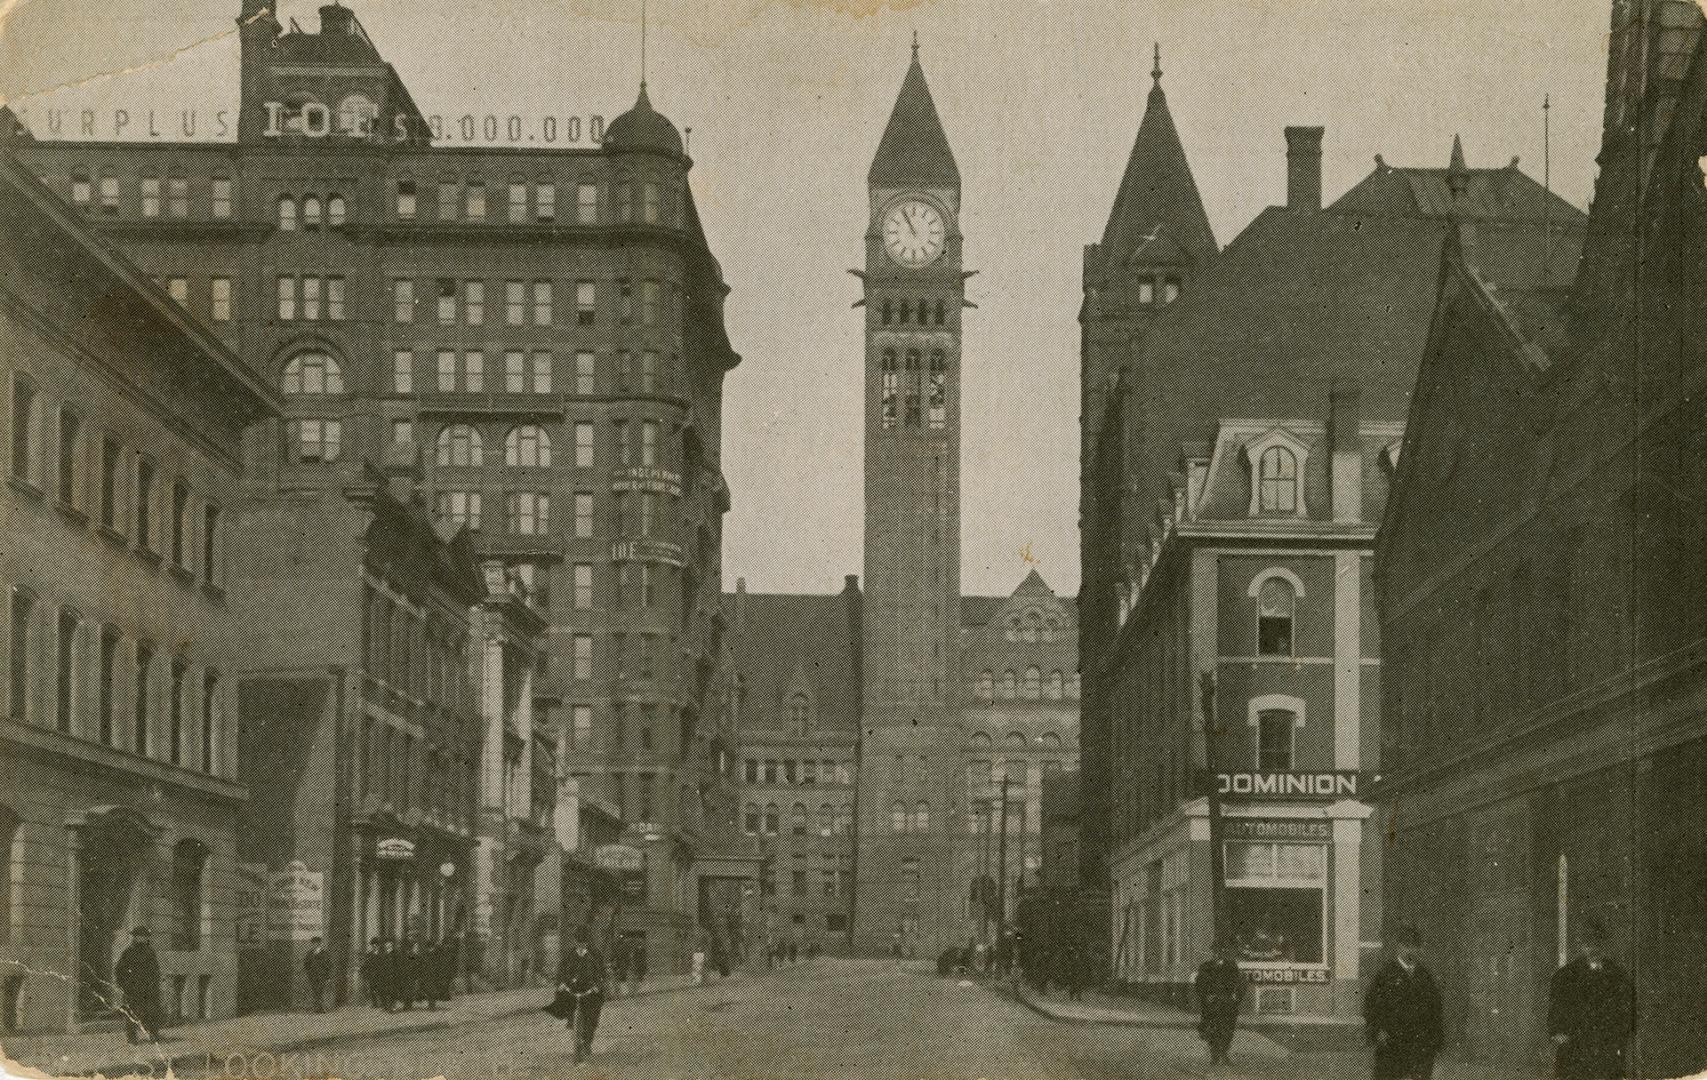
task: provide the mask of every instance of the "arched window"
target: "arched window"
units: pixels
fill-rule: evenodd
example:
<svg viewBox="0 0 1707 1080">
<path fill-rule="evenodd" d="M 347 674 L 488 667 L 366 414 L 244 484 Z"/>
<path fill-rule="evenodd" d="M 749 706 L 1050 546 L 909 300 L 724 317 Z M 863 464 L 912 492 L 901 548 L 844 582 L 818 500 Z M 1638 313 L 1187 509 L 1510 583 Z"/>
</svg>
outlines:
<svg viewBox="0 0 1707 1080">
<path fill-rule="evenodd" d="M 935 305 L 934 318 L 935 325 L 944 325 L 946 320 L 946 305 L 944 301 L 938 300 Z"/>
<path fill-rule="evenodd" d="M 1016 676 L 1012 670 L 1008 669 L 1003 672 L 998 689 L 998 697 L 1005 700 L 1014 699 L 1016 688 Z"/>
<path fill-rule="evenodd" d="M 436 441 L 436 459 L 439 466 L 479 466 L 483 464 L 483 446 L 479 430 L 471 425 L 453 424 L 441 429 Z"/>
<path fill-rule="evenodd" d="M 613 185 L 613 192 L 615 199 L 616 218 L 620 222 L 630 222 L 633 217 L 633 202 L 632 177 L 625 173 L 618 175 Z"/>
<path fill-rule="evenodd" d="M 946 361 L 944 353 L 940 350 L 935 350 L 930 354 L 927 390 L 927 421 L 929 427 L 939 429 L 946 425 Z"/>
<path fill-rule="evenodd" d="M 1045 687 L 1045 696 L 1050 700 L 1061 700 L 1063 696 L 1064 684 L 1062 672 L 1055 670 L 1048 675 Z"/>
<path fill-rule="evenodd" d="M 762 824 L 759 807 L 756 803 L 747 803 L 743 808 L 743 822 L 744 832 L 751 836 L 760 832 Z"/>
<path fill-rule="evenodd" d="M 916 320 L 920 326 L 927 324 L 928 320 L 928 301 L 921 299 L 917 301 L 916 313 L 917 311 Z"/>
<path fill-rule="evenodd" d="M 818 832 L 821 837 L 830 837 L 834 833 L 836 813 L 834 808 L 830 803 L 825 803 L 820 806 L 818 813 Z"/>
<path fill-rule="evenodd" d="M 1293 768 L 1294 754 L 1295 716 L 1291 711 L 1278 709 L 1266 709 L 1258 713 L 1258 742 L 1257 767 L 1259 771 L 1287 771 Z"/>
<path fill-rule="evenodd" d="M 537 425 L 521 425 L 508 432 L 505 441 L 505 465 L 515 467 L 549 467 L 551 463 L 551 446 L 548 433 Z"/>
<path fill-rule="evenodd" d="M 205 869 L 207 860 L 207 848 L 197 839 L 185 839 L 176 844 L 173 851 L 171 878 L 172 882 L 173 918 L 172 948 L 182 951 L 193 951 L 201 948 L 203 933 Z"/>
<path fill-rule="evenodd" d="M 294 231 L 298 227 L 297 204 L 295 199 L 289 195 L 281 195 L 277 202 L 277 224 L 280 231 Z"/>
<path fill-rule="evenodd" d="M 1022 640 L 1029 642 L 1034 642 L 1038 640 L 1040 633 L 1041 620 L 1039 614 L 1034 611 L 1028 611 L 1025 615 L 1022 634 Z"/>
<path fill-rule="evenodd" d="M 1019 641 L 1021 633 L 1021 622 L 1017 615 L 1009 619 L 1005 632 L 1005 638 L 1009 641 Z"/>
<path fill-rule="evenodd" d="M 985 669 L 979 675 L 976 683 L 975 694 L 981 700 L 990 700 L 994 693 L 994 679 L 993 674 L 989 669 Z"/>
<path fill-rule="evenodd" d="M 1004 743 L 1005 749 L 1012 751 L 1025 751 L 1028 745 L 1028 741 L 1023 733 L 1015 731 L 1009 733 L 1005 738 Z"/>
<path fill-rule="evenodd" d="M 327 224 L 334 227 L 345 225 L 347 215 L 347 206 L 346 201 L 342 195 L 332 194 L 327 201 Z"/>
<path fill-rule="evenodd" d="M 899 377 L 896 354 L 893 349 L 885 349 L 882 354 L 880 362 L 880 414 L 882 428 L 894 428 L 898 420 L 898 407 Z"/>
<path fill-rule="evenodd" d="M 806 734 L 809 726 L 810 714 L 810 705 L 808 697 L 803 693 L 796 693 L 789 698 L 789 720 L 791 733 L 798 736 Z"/>
<path fill-rule="evenodd" d="M 779 830 L 779 820 L 780 814 L 779 807 L 773 803 L 767 803 L 764 810 L 764 825 L 763 830 L 766 835 L 776 835 Z"/>
<path fill-rule="evenodd" d="M 973 733 L 970 739 L 970 746 L 976 751 L 987 751 L 992 745 L 992 739 L 988 733 L 982 731 L 978 731 Z"/>
<path fill-rule="evenodd" d="M 317 396 L 344 394 L 344 385 L 341 368 L 330 356 L 319 352 L 305 352 L 294 357 L 285 367 L 281 381 L 281 392 L 287 396 Z"/>
<path fill-rule="evenodd" d="M 842 804 L 837 808 L 836 815 L 835 831 L 837 835 L 850 835 L 852 831 L 852 819 L 851 806 L 847 804 Z"/>
<path fill-rule="evenodd" d="M 1060 633 L 1061 625 L 1059 620 L 1055 616 L 1050 616 L 1044 621 L 1043 634 L 1043 640 L 1047 642 L 1054 642 L 1058 640 Z"/>
<path fill-rule="evenodd" d="M 1270 576 L 1262 582 L 1258 592 L 1257 653 L 1262 656 L 1292 656 L 1294 648 L 1294 635 L 1295 591 L 1292 583 L 1280 576 Z"/>
<path fill-rule="evenodd" d="M 301 207 L 302 213 L 302 225 L 304 229 L 310 231 L 319 229 L 322 223 L 322 204 L 320 198 L 314 195 L 308 195 L 303 198 Z"/>
<path fill-rule="evenodd" d="M 930 825 L 930 807 L 927 801 L 919 801 L 915 809 L 914 818 L 914 830 L 918 832 L 928 832 Z"/>
<path fill-rule="evenodd" d="M 803 803 L 795 803 L 791 808 L 791 833 L 796 836 L 805 836 L 808 831 L 807 809 Z"/>
<path fill-rule="evenodd" d="M 1039 738 L 1039 742 L 1044 750 L 1053 752 L 1061 750 L 1062 744 L 1062 740 L 1060 735 L 1055 732 L 1045 732 Z"/>
<path fill-rule="evenodd" d="M 1297 463 L 1293 453 L 1285 447 L 1271 446 L 1264 450 L 1259 460 L 1258 477 L 1258 506 L 1260 512 L 1291 513 L 1297 511 Z"/>
<path fill-rule="evenodd" d="M 1040 697 L 1041 685 L 1041 675 L 1040 670 L 1035 664 L 1027 667 L 1025 674 L 1024 689 L 1024 697 L 1029 700 L 1035 700 Z"/>
<path fill-rule="evenodd" d="M 890 817 L 891 833 L 904 833 L 907 828 L 907 808 L 903 802 L 897 801 L 892 804 Z"/>
<path fill-rule="evenodd" d="M 882 302 L 880 309 L 880 321 L 882 325 L 888 325 L 892 322 L 893 316 L 893 305 L 891 299 L 885 298 Z"/>
</svg>

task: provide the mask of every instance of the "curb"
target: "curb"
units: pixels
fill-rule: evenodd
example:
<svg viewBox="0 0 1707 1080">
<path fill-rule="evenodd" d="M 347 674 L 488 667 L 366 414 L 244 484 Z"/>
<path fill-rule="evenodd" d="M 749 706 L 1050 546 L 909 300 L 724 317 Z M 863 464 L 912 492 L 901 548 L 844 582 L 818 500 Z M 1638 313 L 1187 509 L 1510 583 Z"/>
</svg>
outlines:
<svg viewBox="0 0 1707 1080">
<path fill-rule="evenodd" d="M 1173 1022 L 1135 1018 L 1096 1018 L 1066 1015 L 1051 1011 L 1038 1004 L 1025 994 L 1008 994 L 996 991 L 1004 996 L 1010 997 L 1035 1013 L 1058 1023 L 1079 1026 L 1104 1026 L 1127 1027 L 1157 1030 L 1193 1030 L 1195 1025 L 1188 1022 Z"/>
</svg>

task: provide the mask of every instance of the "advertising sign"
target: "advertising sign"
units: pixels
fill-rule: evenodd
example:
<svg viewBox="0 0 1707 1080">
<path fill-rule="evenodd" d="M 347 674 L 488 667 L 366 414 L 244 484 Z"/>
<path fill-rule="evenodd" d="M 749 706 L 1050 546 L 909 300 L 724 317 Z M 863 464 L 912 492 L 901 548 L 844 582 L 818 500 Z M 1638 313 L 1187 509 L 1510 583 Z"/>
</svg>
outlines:
<svg viewBox="0 0 1707 1080">
<path fill-rule="evenodd" d="M 594 864 L 603 869 L 618 871 L 640 871 L 643 867 L 643 855 L 641 851 L 628 845 L 613 843 L 598 846 L 594 851 Z"/>
<path fill-rule="evenodd" d="M 670 542 L 650 539 L 623 539 L 615 542 L 612 546 L 611 559 L 617 562 L 633 561 L 657 563 L 680 567 L 686 563 L 681 546 Z"/>
<path fill-rule="evenodd" d="M 1324 819 L 1272 819 L 1228 818 L 1223 822 L 1223 838 L 1230 841 L 1327 843 L 1332 841 L 1332 822 Z"/>
<path fill-rule="evenodd" d="M 262 948 L 267 940 L 266 910 L 269 887 L 268 867 L 263 863 L 238 863 L 237 868 L 237 884 L 234 897 L 236 909 L 235 920 L 236 945 L 240 949 Z"/>
<path fill-rule="evenodd" d="M 653 466 L 636 466 L 615 470 L 612 475 L 612 491 L 645 491 L 679 496 L 683 493 L 681 478 L 678 474 Z"/>
<path fill-rule="evenodd" d="M 269 872 L 266 905 L 266 920 L 269 939 L 273 941 L 306 941 L 315 936 L 324 936 L 324 901 L 323 872 L 309 870 L 303 862 L 291 862 L 284 870 Z"/>
<path fill-rule="evenodd" d="M 375 854 L 378 859 L 402 861 L 414 859 L 415 847 L 414 842 L 401 838 L 388 838 L 377 841 Z"/>
<path fill-rule="evenodd" d="M 1331 974 L 1326 968 L 1248 968 L 1244 970 L 1249 982 L 1259 985 L 1325 985 L 1331 982 Z"/>
<path fill-rule="evenodd" d="M 1360 773 L 1350 770 L 1306 771 L 1281 772 L 1277 771 L 1217 772 L 1215 778 L 1219 795 L 1228 798 L 1266 798 L 1286 800 L 1333 800 L 1358 798 L 1360 788 Z"/>
</svg>

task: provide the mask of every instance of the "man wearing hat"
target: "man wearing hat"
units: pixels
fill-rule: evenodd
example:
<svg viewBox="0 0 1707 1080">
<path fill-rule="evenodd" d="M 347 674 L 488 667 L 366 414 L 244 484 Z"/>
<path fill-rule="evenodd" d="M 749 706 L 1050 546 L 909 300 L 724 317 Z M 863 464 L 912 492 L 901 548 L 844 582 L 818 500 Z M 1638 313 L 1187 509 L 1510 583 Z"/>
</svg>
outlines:
<svg viewBox="0 0 1707 1080">
<path fill-rule="evenodd" d="M 331 960 L 320 936 L 311 937 L 309 948 L 303 959 L 303 968 L 307 979 L 313 1010 L 317 1013 L 324 1012 L 325 989 L 331 973 Z"/>
<path fill-rule="evenodd" d="M 1223 936 L 1217 938 L 1212 956 L 1198 968 L 1194 984 L 1200 1010 L 1199 1033 L 1209 1048 L 1212 1065 L 1230 1063 L 1229 1049 L 1234 1037 L 1240 1005 L 1244 995 L 1245 980 L 1238 967 L 1229 941 Z"/>
<path fill-rule="evenodd" d="M 584 925 L 575 929 L 573 949 L 560 960 L 556 979 L 558 998 L 564 1008 L 558 1013 L 575 1036 L 574 1060 L 578 1063 L 590 1054 L 604 995 L 606 972 L 602 959 L 590 948 L 590 932 Z"/>
<path fill-rule="evenodd" d="M 120 956 L 114 969 L 114 982 L 122 993 L 127 1039 L 131 1044 L 137 1044 L 139 1033 L 151 1041 L 157 1040 L 160 1033 L 160 970 L 157 956 L 150 942 L 150 932 L 148 926 L 137 926 L 131 932 L 131 943 Z"/>
<path fill-rule="evenodd" d="M 1435 978 L 1420 958 L 1421 936 L 1415 926 L 1401 924 L 1393 938 L 1393 954 L 1374 975 L 1365 997 L 1364 1010 L 1367 1040 L 1374 1046 L 1374 1080 L 1428 1080 L 1433 1074 L 1434 1061 L 1444 1041 L 1442 1000 Z"/>
<path fill-rule="evenodd" d="M 1591 919 L 1584 924 L 1579 936 L 1579 955 L 1555 972 L 1550 985 L 1549 1029 L 1555 1048 L 1555 1076 L 1569 1080 L 1599 1080 L 1627 1077 L 1626 1050 L 1635 1026 L 1634 989 L 1629 976 L 1606 954 L 1607 934 L 1603 924 Z"/>
</svg>

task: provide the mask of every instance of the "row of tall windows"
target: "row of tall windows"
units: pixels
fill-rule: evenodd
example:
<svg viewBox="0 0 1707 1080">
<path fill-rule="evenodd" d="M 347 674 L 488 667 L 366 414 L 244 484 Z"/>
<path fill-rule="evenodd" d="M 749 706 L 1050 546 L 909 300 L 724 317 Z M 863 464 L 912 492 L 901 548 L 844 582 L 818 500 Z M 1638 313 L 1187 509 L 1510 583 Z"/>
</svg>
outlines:
<svg viewBox="0 0 1707 1080">
<path fill-rule="evenodd" d="M 114 169 L 106 167 L 93 171 L 83 166 L 75 166 L 69 174 L 71 204 L 85 211 L 111 217 L 123 216 L 128 204 L 132 213 L 146 219 L 162 218 L 189 219 L 192 211 L 192 180 L 182 172 L 169 170 L 165 176 L 150 171 L 137 176 L 134 198 L 124 194 L 131 177 L 121 177 Z M 216 220 L 229 220 L 233 212 L 233 182 L 229 176 L 214 174 L 207 182 L 207 215 Z M 41 182 L 51 187 L 50 178 L 43 176 Z"/>
<path fill-rule="evenodd" d="M 438 325 L 480 327 L 488 324 L 488 282 L 483 279 L 434 278 L 429 286 L 412 278 L 399 277 L 392 280 L 393 323 L 415 324 L 420 301 L 431 294 L 433 319 Z M 674 280 L 614 278 L 609 294 L 615 297 L 614 319 L 617 326 L 678 327 L 682 309 L 682 288 Z M 556 322 L 554 281 L 547 279 L 504 279 L 495 297 L 502 302 L 502 311 L 492 312 L 493 322 L 501 318 L 502 325 L 552 327 Z M 590 279 L 577 279 L 573 286 L 573 326 L 590 327 L 598 325 L 600 282 Z"/>
<path fill-rule="evenodd" d="M 279 231 L 296 231 L 315 232 L 325 227 L 334 228 L 342 226 L 347 222 L 347 204 L 343 195 L 332 193 L 324 196 L 317 194 L 292 195 L 283 193 L 276 201 L 276 223 Z"/>
<path fill-rule="evenodd" d="M 67 605 L 51 611 L 27 586 L 15 585 L 9 591 L 8 645 L 8 702 L 10 718 L 20 723 L 51 724 L 60 733 L 209 774 L 224 771 L 221 760 L 225 738 L 221 674 L 214 668 L 198 668 L 183 654 L 164 651 L 150 640 L 126 636 L 118 626 L 92 620 Z"/>
<path fill-rule="evenodd" d="M 208 321 L 216 323 L 229 322 L 233 317 L 234 303 L 233 282 L 229 276 L 213 276 L 208 279 L 208 303 L 205 313 L 201 312 Z M 167 276 L 151 275 L 151 280 L 155 286 L 167 292 L 171 299 L 180 306 L 192 310 L 190 278 L 182 275 L 171 275 Z"/>
<path fill-rule="evenodd" d="M 974 696 L 983 701 L 1020 699 L 1029 700 L 1077 700 L 1080 695 L 1080 680 L 1077 671 L 1065 675 L 1059 670 L 1052 670 L 1045 676 L 1037 665 L 1029 665 L 1020 678 L 1013 669 L 1004 670 L 999 677 L 990 669 L 982 670 L 974 682 Z"/>
<path fill-rule="evenodd" d="M 886 349 L 881 353 L 879 396 L 881 426 L 886 429 L 901 427 L 920 428 L 922 419 L 928 416 L 928 428 L 941 430 L 946 424 L 946 395 L 947 361 L 943 350 L 933 350 L 929 356 L 927 372 L 921 350 L 908 349 L 899 360 L 894 349 Z"/>
<path fill-rule="evenodd" d="M 743 760 L 743 779 L 747 784 L 788 785 L 812 786 L 816 784 L 848 784 L 852 782 L 852 763 L 846 760 L 824 759 L 769 759 L 747 758 Z"/>
<path fill-rule="evenodd" d="M 459 350 L 440 348 L 433 351 L 434 362 L 432 386 L 440 393 L 499 391 L 512 394 L 551 394 L 557 385 L 555 352 L 547 349 L 507 349 L 502 352 L 502 371 L 488 379 L 485 349 Z M 652 350 L 634 351 L 622 350 L 615 353 L 611 375 L 616 393 L 652 394 L 670 391 L 679 385 L 679 355 Z M 569 387 L 577 396 L 592 396 L 600 391 L 598 355 L 592 350 L 577 350 L 573 355 L 574 368 Z M 415 394 L 422 383 L 417 377 L 417 351 L 399 348 L 393 352 L 391 391 L 403 395 Z"/>
<path fill-rule="evenodd" d="M 883 326 L 895 325 L 944 326 L 947 320 L 947 301 L 940 299 L 933 302 L 923 299 L 913 300 L 885 298 L 879 305 L 879 321 Z"/>
<path fill-rule="evenodd" d="M 815 835 L 821 837 L 852 835 L 852 809 L 849 803 L 822 803 L 814 815 L 804 803 L 795 802 L 788 812 L 787 830 L 790 835 L 801 837 Z M 750 801 L 743 806 L 743 830 L 750 835 L 779 835 L 783 828 L 781 807 L 774 803 L 761 805 Z M 928 821 L 928 806 L 924 810 Z"/>
<path fill-rule="evenodd" d="M 501 184 L 488 185 L 484 178 L 444 176 L 433 182 L 403 176 L 395 180 L 393 209 L 397 220 L 418 220 L 423 187 L 432 186 L 438 222 L 484 223 L 495 220 L 510 224 L 555 223 L 559 218 L 559 194 L 556 179 L 513 174 Z M 622 173 L 611 182 L 612 219 L 617 223 L 657 224 L 675 226 L 679 221 L 676 186 Z M 601 185 L 593 178 L 582 178 L 574 184 L 573 224 L 599 225 L 604 201 Z M 501 214 L 492 212 L 491 202 L 499 198 L 504 202 Z"/>
<path fill-rule="evenodd" d="M 346 294 L 346 281 L 343 276 L 311 274 L 281 274 L 276 277 L 276 316 L 281 321 L 344 321 L 347 317 Z"/>
</svg>

